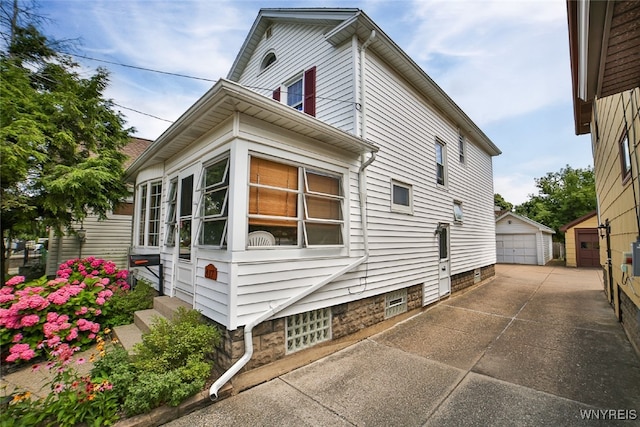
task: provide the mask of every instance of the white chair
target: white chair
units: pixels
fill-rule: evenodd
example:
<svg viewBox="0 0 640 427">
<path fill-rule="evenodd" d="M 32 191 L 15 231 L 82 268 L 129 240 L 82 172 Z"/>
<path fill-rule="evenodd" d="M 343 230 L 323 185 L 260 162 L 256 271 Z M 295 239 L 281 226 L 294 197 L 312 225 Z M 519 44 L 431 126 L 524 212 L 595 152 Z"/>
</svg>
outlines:
<svg viewBox="0 0 640 427">
<path fill-rule="evenodd" d="M 248 242 L 249 247 L 254 247 L 275 246 L 275 237 L 270 233 L 266 231 L 255 231 L 248 234 L 249 244 Z"/>
</svg>

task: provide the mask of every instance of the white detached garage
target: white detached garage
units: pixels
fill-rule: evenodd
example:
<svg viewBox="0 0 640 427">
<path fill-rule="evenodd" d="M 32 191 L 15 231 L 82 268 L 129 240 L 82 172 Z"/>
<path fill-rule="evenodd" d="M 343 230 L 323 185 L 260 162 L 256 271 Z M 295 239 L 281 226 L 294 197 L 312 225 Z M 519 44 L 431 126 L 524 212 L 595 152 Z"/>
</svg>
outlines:
<svg viewBox="0 0 640 427">
<path fill-rule="evenodd" d="M 496 257 L 498 263 L 506 263 L 540 265 L 544 265 L 552 259 L 552 236 L 556 231 L 544 225 L 522 216 L 516 214 L 512 212 L 507 212 L 500 215 L 496 218 Z"/>
</svg>

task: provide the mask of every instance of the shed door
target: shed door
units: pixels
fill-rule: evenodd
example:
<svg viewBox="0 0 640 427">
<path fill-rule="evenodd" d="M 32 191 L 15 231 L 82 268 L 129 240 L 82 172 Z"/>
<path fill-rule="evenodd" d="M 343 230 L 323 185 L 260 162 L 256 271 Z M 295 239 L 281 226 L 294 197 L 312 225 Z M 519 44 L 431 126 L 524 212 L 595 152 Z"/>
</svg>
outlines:
<svg viewBox="0 0 640 427">
<path fill-rule="evenodd" d="M 599 238 L 597 229 L 576 229 L 576 249 L 577 267 L 600 267 L 600 253 Z"/>
<path fill-rule="evenodd" d="M 536 239 L 536 234 L 498 234 L 496 237 L 496 254 L 498 263 L 506 263 L 525 264 L 538 265 Z"/>
</svg>

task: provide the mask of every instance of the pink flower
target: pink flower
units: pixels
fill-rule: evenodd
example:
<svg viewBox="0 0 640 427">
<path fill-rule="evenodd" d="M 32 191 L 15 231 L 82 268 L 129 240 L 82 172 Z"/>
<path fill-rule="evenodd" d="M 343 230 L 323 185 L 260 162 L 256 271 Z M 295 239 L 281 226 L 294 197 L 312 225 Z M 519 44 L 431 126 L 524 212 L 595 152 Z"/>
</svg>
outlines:
<svg viewBox="0 0 640 427">
<path fill-rule="evenodd" d="M 0 294 L 0 304 L 8 302 L 16 298 L 15 297 L 15 296 L 11 294 Z"/>
<path fill-rule="evenodd" d="M 84 364 L 86 361 L 86 359 L 82 358 L 78 358 L 76 361 L 77 364 L 80 365 Z"/>
<path fill-rule="evenodd" d="M 21 320 L 21 325 L 24 327 L 30 327 L 36 325 L 39 321 L 40 319 L 38 315 L 32 314 L 33 315 L 28 315 L 24 316 Z"/>
<path fill-rule="evenodd" d="M 88 335 L 88 338 L 92 340 L 96 337 L 96 334 L 92 333 Z"/>
<path fill-rule="evenodd" d="M 100 324 L 94 322 L 91 328 L 91 332 L 97 334 L 100 330 Z"/>
<path fill-rule="evenodd" d="M 25 276 L 15 276 L 5 282 L 5 285 L 8 286 L 14 286 L 25 282 Z"/>
<path fill-rule="evenodd" d="M 77 339 L 78 337 L 78 328 L 72 328 L 66 338 L 67 341 L 71 341 Z"/>
<path fill-rule="evenodd" d="M 48 347 L 53 348 L 62 341 L 60 337 L 56 335 L 56 336 L 51 337 L 47 342 Z"/>
<path fill-rule="evenodd" d="M 105 298 L 101 297 L 98 297 L 96 300 L 96 302 L 97 304 L 102 306 L 103 305 L 104 305 L 106 301 Z"/>
<path fill-rule="evenodd" d="M 78 315 L 83 315 L 87 313 L 88 312 L 88 308 L 85 306 L 84 306 L 80 308 L 82 309 L 76 311 L 75 314 Z M 83 320 L 85 319 L 81 319 L 79 320 Z"/>
<path fill-rule="evenodd" d="M 23 339 L 23 335 L 21 333 L 17 333 L 19 334 L 14 335 L 12 342 L 15 343 L 17 343 Z"/>
<path fill-rule="evenodd" d="M 28 350 L 21 353 L 20 354 L 20 358 L 23 360 L 29 360 L 35 357 L 36 355 L 35 351 L 31 349 Z"/>
<path fill-rule="evenodd" d="M 61 393 L 64 389 L 64 385 L 61 383 L 57 383 L 59 384 L 56 384 L 53 391 L 56 393 Z"/>
</svg>

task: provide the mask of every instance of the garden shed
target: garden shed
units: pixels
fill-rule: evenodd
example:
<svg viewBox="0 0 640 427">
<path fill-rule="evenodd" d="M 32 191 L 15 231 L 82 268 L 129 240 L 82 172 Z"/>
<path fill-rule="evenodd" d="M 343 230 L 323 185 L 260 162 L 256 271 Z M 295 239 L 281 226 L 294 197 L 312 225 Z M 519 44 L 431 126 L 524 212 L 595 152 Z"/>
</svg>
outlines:
<svg viewBox="0 0 640 427">
<path fill-rule="evenodd" d="M 499 215 L 496 219 L 496 255 L 498 263 L 528 264 L 535 265 L 544 265 L 552 259 L 552 236 L 556 231 L 544 225 L 523 216 L 518 215 L 512 212 L 506 212 Z"/>
<path fill-rule="evenodd" d="M 560 228 L 565 234 L 566 267 L 600 267 L 600 256 L 599 252 L 600 246 L 598 230 L 598 224 L 597 211 L 595 210 L 587 214 L 576 219 Z"/>
</svg>

